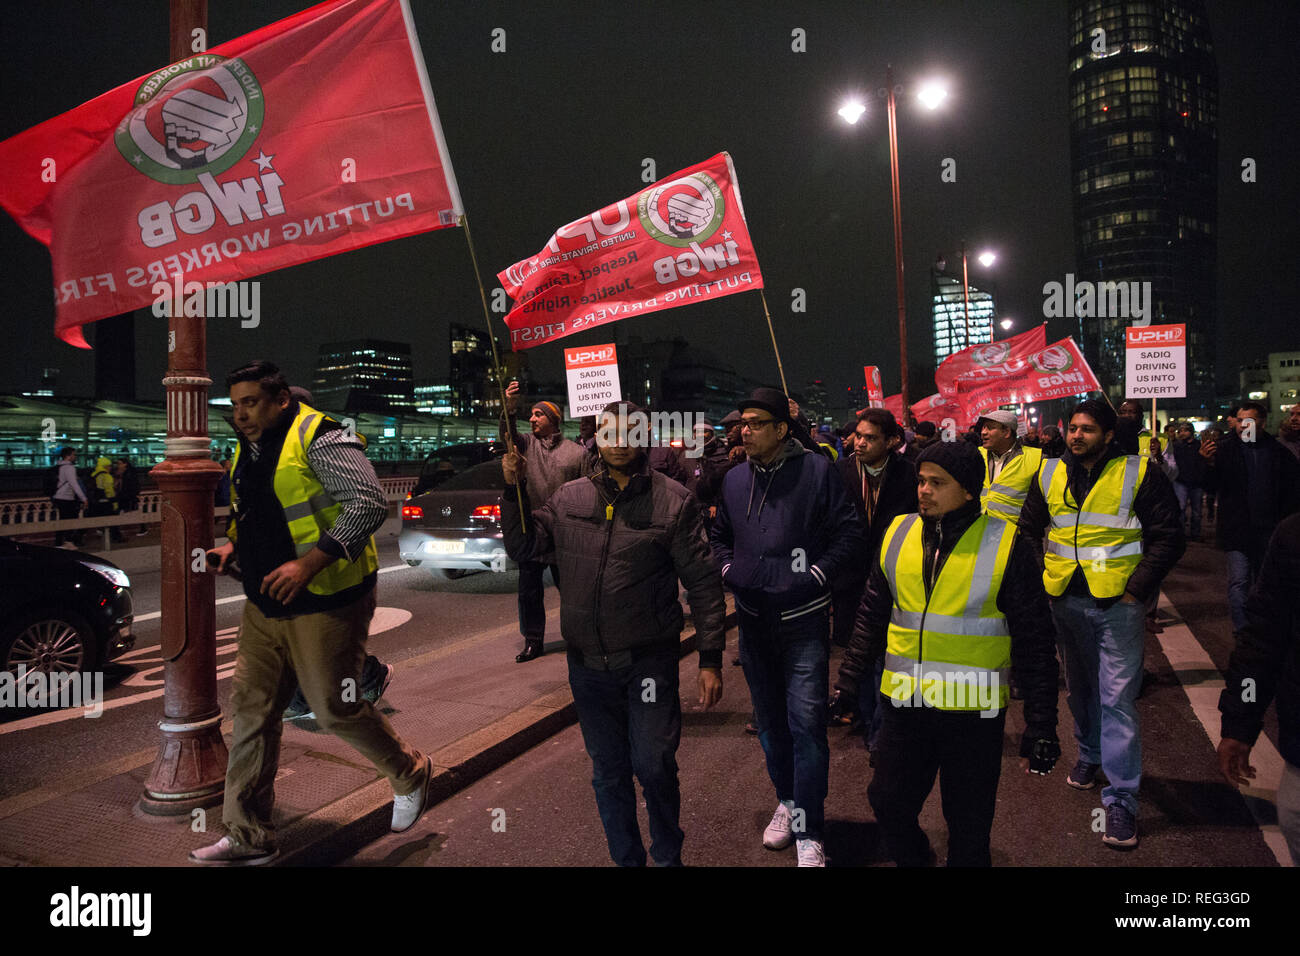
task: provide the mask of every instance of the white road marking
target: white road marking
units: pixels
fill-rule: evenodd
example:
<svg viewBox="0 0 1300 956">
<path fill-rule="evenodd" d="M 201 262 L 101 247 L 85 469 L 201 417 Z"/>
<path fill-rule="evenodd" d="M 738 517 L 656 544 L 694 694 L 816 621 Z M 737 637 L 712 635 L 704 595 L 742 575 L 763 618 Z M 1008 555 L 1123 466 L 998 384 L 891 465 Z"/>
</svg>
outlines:
<svg viewBox="0 0 1300 956">
<path fill-rule="evenodd" d="M 153 699 L 164 695 L 164 666 L 160 645 L 130 651 L 112 663 L 128 663 L 136 668 L 135 672 L 123 680 L 119 687 L 124 688 L 140 687 L 149 689 L 103 701 L 103 710 L 107 711 Z M 86 719 L 84 708 L 69 708 L 64 710 L 55 710 L 0 724 L 0 736 L 73 719 Z M 412 613 L 404 608 L 377 607 L 368 634 L 373 635 L 394 629 L 404 624 L 412 618 Z M 230 657 L 237 652 L 237 626 L 217 630 L 216 658 Z M 217 663 L 216 678 L 220 681 L 232 676 L 235 668 L 235 659 Z"/>
<path fill-rule="evenodd" d="M 1216 751 L 1221 738 L 1221 717 L 1218 707 L 1219 696 L 1224 687 L 1224 679 L 1190 629 L 1183 623 L 1164 625 L 1162 632 L 1155 636 L 1178 677 L 1194 713 Z M 1272 822 L 1265 822 L 1257 811 L 1257 800 L 1276 804 L 1277 786 L 1281 779 L 1284 766 L 1283 758 L 1266 735 L 1261 734 L 1250 753 L 1251 763 L 1257 770 L 1256 782 L 1240 790 L 1247 801 L 1265 842 L 1281 866 L 1292 867 L 1288 849 L 1274 815 Z M 1162 591 L 1158 606 L 1165 608 L 1181 623 L 1184 618 Z M 1183 675 L 1205 672 L 1216 676 L 1199 680 Z M 1272 781 L 1271 789 L 1266 782 Z"/>
<path fill-rule="evenodd" d="M 161 611 L 153 611 L 147 613 L 133 616 L 133 624 L 161 618 Z M 243 593 L 218 599 L 213 603 L 220 605 L 247 600 Z M 399 570 L 408 569 L 409 565 L 404 564 L 377 569 L 379 574 Z"/>
</svg>

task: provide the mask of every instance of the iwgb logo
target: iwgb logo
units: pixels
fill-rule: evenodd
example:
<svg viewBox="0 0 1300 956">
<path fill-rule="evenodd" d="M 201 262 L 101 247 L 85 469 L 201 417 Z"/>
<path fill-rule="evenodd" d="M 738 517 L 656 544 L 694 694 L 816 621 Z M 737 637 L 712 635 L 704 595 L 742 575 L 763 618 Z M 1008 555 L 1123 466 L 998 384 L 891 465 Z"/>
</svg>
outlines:
<svg viewBox="0 0 1300 956">
<path fill-rule="evenodd" d="M 249 150 L 262 126 L 265 104 L 258 80 L 243 61 L 205 54 L 169 65 L 146 80 L 136 93 L 136 107 L 121 120 L 114 138 L 119 151 L 132 166 L 154 180 L 171 185 L 196 183 L 200 174 L 219 175 L 232 167 Z"/>
<path fill-rule="evenodd" d="M 694 242 L 706 240 L 715 232 L 722 222 L 725 214 L 725 202 L 722 189 L 714 179 L 705 173 L 696 173 L 658 185 L 643 192 L 638 199 L 637 209 L 640 220 L 649 233 L 662 243 L 683 248 L 690 247 Z"/>
<path fill-rule="evenodd" d="M 1068 350 L 1060 346 L 1052 346 L 1030 356 L 1028 360 L 1037 371 L 1050 374 L 1068 370 L 1073 364 L 1073 357 Z"/>
<path fill-rule="evenodd" d="M 991 343 L 977 348 L 971 355 L 971 360 L 976 366 L 988 367 L 1000 364 L 1008 359 L 1011 350 L 1009 346 L 1003 343 Z"/>
</svg>

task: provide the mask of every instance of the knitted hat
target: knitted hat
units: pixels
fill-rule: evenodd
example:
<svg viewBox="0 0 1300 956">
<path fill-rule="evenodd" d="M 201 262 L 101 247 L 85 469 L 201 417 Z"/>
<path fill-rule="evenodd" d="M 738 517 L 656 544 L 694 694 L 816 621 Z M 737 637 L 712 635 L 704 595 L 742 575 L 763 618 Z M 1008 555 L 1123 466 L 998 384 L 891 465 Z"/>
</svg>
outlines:
<svg viewBox="0 0 1300 956">
<path fill-rule="evenodd" d="M 557 405 L 548 401 L 539 401 L 533 405 L 532 410 L 536 411 L 540 409 L 552 422 L 557 427 L 559 427 L 561 419 L 560 411 Z"/>
<path fill-rule="evenodd" d="M 976 447 L 964 441 L 948 442 L 939 441 L 928 445 L 917 454 L 916 463 L 918 470 L 921 464 L 929 462 L 943 469 L 967 491 L 976 500 L 980 499 L 984 478 L 984 461 Z"/>
</svg>

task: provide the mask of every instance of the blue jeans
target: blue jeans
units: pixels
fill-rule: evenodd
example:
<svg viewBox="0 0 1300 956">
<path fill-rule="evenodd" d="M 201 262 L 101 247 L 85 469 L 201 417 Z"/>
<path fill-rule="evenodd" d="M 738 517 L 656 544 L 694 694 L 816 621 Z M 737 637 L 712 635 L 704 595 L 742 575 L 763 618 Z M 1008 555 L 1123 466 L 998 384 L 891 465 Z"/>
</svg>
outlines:
<svg viewBox="0 0 1300 956">
<path fill-rule="evenodd" d="M 738 610 L 741 663 L 748 683 L 768 772 L 779 800 L 794 800 L 796 838 L 822 840 L 824 825 L 824 803 L 828 788 L 829 750 L 827 733 L 829 674 L 829 619 L 826 611 L 814 612 L 784 623 L 771 616 L 759 618 Z"/>
<path fill-rule="evenodd" d="M 1103 610 L 1090 598 L 1066 595 L 1050 601 L 1059 646 L 1066 671 L 1067 701 L 1073 717 L 1080 760 L 1101 766 L 1110 784 L 1100 794 L 1105 807 L 1117 801 L 1136 817 L 1141 774 L 1141 742 L 1136 700 L 1142 677 L 1145 605 L 1121 601 Z"/>
<path fill-rule="evenodd" d="M 651 838 L 650 854 L 658 866 L 679 866 L 684 834 L 679 825 L 680 793 L 676 756 L 682 725 L 678 675 L 679 651 L 675 645 L 640 656 L 627 667 L 611 671 L 592 670 L 569 655 L 569 680 L 586 748 L 593 764 L 593 786 L 611 857 L 618 866 L 645 866 L 646 854 L 638 823 L 633 773 L 641 783 L 648 813 Z"/>
<path fill-rule="evenodd" d="M 1174 490 L 1179 504 L 1180 518 L 1187 513 L 1190 506 L 1190 527 L 1188 531 L 1191 537 L 1197 538 L 1201 535 L 1203 493 L 1201 487 L 1190 487 L 1179 481 L 1174 481 Z"/>
<path fill-rule="evenodd" d="M 1225 551 L 1227 565 L 1227 592 L 1230 616 L 1234 632 L 1240 631 L 1246 624 L 1245 608 L 1248 596 L 1253 585 L 1260 565 L 1248 552 L 1236 551 Z"/>
</svg>

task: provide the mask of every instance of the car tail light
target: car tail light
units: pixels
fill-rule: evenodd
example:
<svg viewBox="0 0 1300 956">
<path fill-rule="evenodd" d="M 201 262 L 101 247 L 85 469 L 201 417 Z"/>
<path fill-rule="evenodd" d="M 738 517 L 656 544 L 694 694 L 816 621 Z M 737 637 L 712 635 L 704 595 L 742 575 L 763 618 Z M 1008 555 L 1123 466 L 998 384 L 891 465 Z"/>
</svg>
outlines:
<svg viewBox="0 0 1300 956">
<path fill-rule="evenodd" d="M 476 518 L 492 520 L 499 520 L 500 516 L 500 508 L 499 504 L 477 506 L 471 514 L 471 518 Z"/>
<path fill-rule="evenodd" d="M 421 506 L 417 505 L 402 505 L 402 517 L 404 520 L 411 519 L 421 519 L 423 516 L 423 510 Z"/>
</svg>

